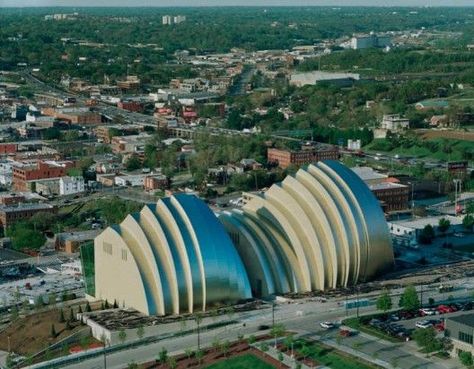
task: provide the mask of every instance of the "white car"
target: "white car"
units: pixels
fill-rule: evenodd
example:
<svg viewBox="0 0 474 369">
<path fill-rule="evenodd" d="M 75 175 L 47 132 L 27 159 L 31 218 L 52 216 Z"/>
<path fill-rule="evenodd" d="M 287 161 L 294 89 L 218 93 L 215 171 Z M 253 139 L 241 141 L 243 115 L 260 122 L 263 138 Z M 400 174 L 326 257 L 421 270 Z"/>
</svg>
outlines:
<svg viewBox="0 0 474 369">
<path fill-rule="evenodd" d="M 419 321 L 414 325 L 418 328 L 425 329 L 432 327 L 434 325 L 430 322 L 425 320 L 423 321 Z"/>
<path fill-rule="evenodd" d="M 321 322 L 320 325 L 322 328 L 327 329 L 331 329 L 335 327 L 334 323 L 330 322 Z"/>
<path fill-rule="evenodd" d="M 425 316 L 429 315 L 427 316 L 436 315 L 437 313 L 438 312 L 434 309 L 428 308 L 422 308 L 421 310 L 420 308 L 420 312 Z"/>
</svg>

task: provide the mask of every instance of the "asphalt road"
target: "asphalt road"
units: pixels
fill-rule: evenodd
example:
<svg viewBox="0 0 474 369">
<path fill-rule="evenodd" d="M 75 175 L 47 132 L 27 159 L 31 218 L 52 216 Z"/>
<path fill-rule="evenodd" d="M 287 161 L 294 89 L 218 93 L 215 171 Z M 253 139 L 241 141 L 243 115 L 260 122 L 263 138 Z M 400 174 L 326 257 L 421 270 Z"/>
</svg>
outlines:
<svg viewBox="0 0 474 369">
<path fill-rule="evenodd" d="M 316 302 L 303 302 L 287 304 L 279 304 L 275 312 L 275 320 L 284 324 L 287 329 L 301 333 L 311 337 L 318 337 L 323 336 L 323 340 L 332 340 L 337 331 L 329 332 L 321 329 L 319 323 L 323 321 L 340 321 L 345 318 L 346 310 L 341 301 L 332 300 L 326 303 Z M 360 334 L 343 342 L 351 348 L 355 343 L 360 351 L 388 362 L 398 360 L 398 366 L 402 368 L 425 369 L 439 369 L 447 367 L 437 363 L 433 363 L 417 353 L 413 343 L 394 345 L 364 334 Z M 174 354 L 182 352 L 186 348 L 196 348 L 198 338 L 194 335 L 170 339 L 124 351 L 113 353 L 107 356 L 107 369 L 123 369 L 129 362 L 147 362 L 155 359 L 162 347 Z M 201 346 L 210 346 L 214 338 L 235 340 L 239 334 L 248 335 L 258 333 L 258 326 L 262 324 L 272 325 L 271 309 L 244 313 L 237 317 L 241 323 L 235 326 L 201 333 Z M 104 368 L 104 357 L 96 357 L 77 364 L 72 364 L 64 367 L 71 369 L 95 369 Z M 462 287 L 451 293 L 455 297 L 465 297 L 471 295 L 471 290 Z M 430 297 L 439 298 L 439 294 L 435 288 L 424 292 L 426 299 Z M 375 306 L 360 308 L 360 314 L 375 312 Z M 347 311 L 350 316 L 355 313 L 355 309 Z M 461 287 L 466 281 L 459 281 Z M 394 296 L 401 291 L 393 291 Z M 369 298 L 363 295 L 359 298 Z M 397 304 L 396 297 L 393 304 Z M 371 295 L 373 299 L 377 295 Z"/>
</svg>

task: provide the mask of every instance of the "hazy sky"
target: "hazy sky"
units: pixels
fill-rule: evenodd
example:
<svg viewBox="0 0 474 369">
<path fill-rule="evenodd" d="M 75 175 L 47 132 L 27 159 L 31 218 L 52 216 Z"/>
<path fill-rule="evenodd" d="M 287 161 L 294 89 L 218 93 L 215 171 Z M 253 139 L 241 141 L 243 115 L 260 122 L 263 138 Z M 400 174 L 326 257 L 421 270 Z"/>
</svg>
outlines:
<svg viewBox="0 0 474 369">
<path fill-rule="evenodd" d="M 223 6 L 230 5 L 253 6 L 289 5 L 340 6 L 345 6 L 352 5 L 357 6 L 361 5 L 376 6 L 423 6 L 427 5 L 434 6 L 474 6 L 474 0 L 0 0 L 0 6 L 23 6 L 27 7 L 32 6 Z"/>
</svg>

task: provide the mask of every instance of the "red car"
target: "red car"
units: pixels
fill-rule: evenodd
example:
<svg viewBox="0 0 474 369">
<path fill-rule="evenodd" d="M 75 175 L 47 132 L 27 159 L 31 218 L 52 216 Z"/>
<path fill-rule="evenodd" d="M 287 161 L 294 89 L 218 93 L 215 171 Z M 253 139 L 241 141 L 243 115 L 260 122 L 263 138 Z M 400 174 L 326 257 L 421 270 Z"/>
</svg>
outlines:
<svg viewBox="0 0 474 369">
<path fill-rule="evenodd" d="M 443 314 L 450 313 L 455 311 L 451 306 L 445 305 L 440 305 L 437 308 L 437 312 L 438 310 L 439 314 Z"/>
<path fill-rule="evenodd" d="M 442 321 L 434 325 L 434 328 L 439 332 L 441 332 L 445 330 L 445 325 L 444 321 Z"/>
</svg>

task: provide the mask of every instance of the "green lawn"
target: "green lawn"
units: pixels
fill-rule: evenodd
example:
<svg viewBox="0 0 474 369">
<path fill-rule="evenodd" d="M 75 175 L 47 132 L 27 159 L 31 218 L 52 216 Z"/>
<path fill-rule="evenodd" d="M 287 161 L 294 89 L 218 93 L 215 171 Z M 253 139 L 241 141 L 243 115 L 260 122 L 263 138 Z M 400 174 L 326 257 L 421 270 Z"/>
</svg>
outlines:
<svg viewBox="0 0 474 369">
<path fill-rule="evenodd" d="M 329 367 L 332 369 L 378 369 L 379 367 L 370 363 L 361 360 L 353 356 L 346 354 L 328 346 L 318 343 L 307 343 L 307 346 L 311 349 L 311 353 L 310 357 L 316 361 L 321 364 Z M 300 342 L 296 346 L 300 346 Z"/>
<path fill-rule="evenodd" d="M 251 354 L 246 354 L 244 355 L 238 356 L 210 365 L 204 369 L 275 369 L 273 366 L 263 361 L 257 357 Z"/>
</svg>

